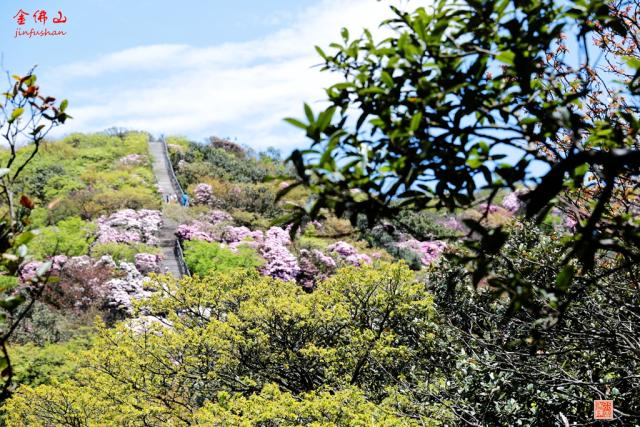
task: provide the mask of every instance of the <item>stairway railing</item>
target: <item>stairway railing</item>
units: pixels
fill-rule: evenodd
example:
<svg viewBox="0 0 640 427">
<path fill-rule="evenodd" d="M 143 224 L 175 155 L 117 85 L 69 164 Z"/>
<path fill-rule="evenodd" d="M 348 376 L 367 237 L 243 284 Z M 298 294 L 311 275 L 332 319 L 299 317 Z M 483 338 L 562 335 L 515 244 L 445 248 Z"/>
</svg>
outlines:
<svg viewBox="0 0 640 427">
<path fill-rule="evenodd" d="M 184 192 L 181 186 L 178 181 L 173 169 L 173 167 L 169 156 L 168 149 L 165 139 L 162 136 L 159 140 L 163 147 L 163 154 L 165 158 L 166 163 L 172 185 L 173 186 L 179 201 L 180 201 L 182 196 Z"/>
<path fill-rule="evenodd" d="M 174 253 L 176 257 L 178 265 L 179 270 L 181 275 L 191 276 L 191 273 L 184 259 L 184 255 L 183 251 L 182 244 L 179 238 L 176 238 L 174 246 Z"/>
</svg>

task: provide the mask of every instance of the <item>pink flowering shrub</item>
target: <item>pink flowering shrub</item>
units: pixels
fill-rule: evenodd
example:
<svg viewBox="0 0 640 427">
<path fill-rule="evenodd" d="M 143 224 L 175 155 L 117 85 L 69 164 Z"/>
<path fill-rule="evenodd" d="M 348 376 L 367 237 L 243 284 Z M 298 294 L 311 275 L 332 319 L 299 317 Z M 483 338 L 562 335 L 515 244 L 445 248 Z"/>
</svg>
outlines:
<svg viewBox="0 0 640 427">
<path fill-rule="evenodd" d="M 571 216 L 567 215 L 564 220 L 564 225 L 567 229 L 571 231 L 575 231 L 577 225 L 577 221 Z"/>
<path fill-rule="evenodd" d="M 339 241 L 327 247 L 327 252 L 337 255 L 339 259 L 349 264 L 357 266 L 361 266 L 365 264 L 371 264 L 372 262 L 371 258 L 367 255 L 358 253 L 357 249 L 351 245 L 343 241 Z"/>
<path fill-rule="evenodd" d="M 85 311 L 91 307 L 101 308 L 106 294 L 104 286 L 105 282 L 113 276 L 115 265 L 101 260 L 94 260 L 85 255 L 81 256 L 70 257 L 59 255 L 48 260 L 52 263 L 50 270 L 44 274 L 57 280 L 44 284 L 40 301 L 56 308 L 77 311 Z M 44 263 L 39 261 L 33 261 L 24 265 L 19 276 L 21 281 L 26 286 L 36 275 L 36 271 Z"/>
<path fill-rule="evenodd" d="M 266 260 L 265 264 L 260 267 L 260 273 L 287 281 L 295 280 L 300 271 L 296 257 L 291 253 L 287 247 L 290 242 L 289 235 L 287 231 L 279 227 L 272 227 L 264 234 L 260 231 L 252 231 L 246 227 L 227 227 L 222 234 L 222 241 L 228 243 L 230 248 L 235 249 L 239 245 L 246 244 L 257 249 L 259 254 Z"/>
<path fill-rule="evenodd" d="M 201 183 L 196 186 L 194 193 L 194 201 L 198 204 L 202 204 L 206 205 L 212 202 L 213 198 L 213 189 L 211 185 L 205 183 Z"/>
<path fill-rule="evenodd" d="M 153 245 L 157 243 L 156 235 L 159 230 L 162 223 L 162 217 L 160 211 L 143 209 L 139 210 L 128 209 L 124 209 L 107 216 L 102 216 L 97 220 L 98 226 L 98 243 L 107 243 L 111 242 L 120 243 L 142 243 Z"/>
<path fill-rule="evenodd" d="M 462 232 L 464 232 L 467 230 L 465 226 L 458 219 L 454 217 L 449 217 L 438 222 L 440 225 L 451 230 Z"/>
<path fill-rule="evenodd" d="M 302 249 L 299 254 L 298 263 L 299 263 L 300 271 L 297 278 L 299 283 L 307 290 L 312 290 L 318 282 L 327 278 L 335 272 L 337 265 L 334 259 L 315 249 L 310 250 Z"/>
<path fill-rule="evenodd" d="M 215 241 L 212 233 L 205 231 L 207 225 L 199 221 L 195 221 L 190 224 L 182 224 L 178 226 L 175 233 L 177 237 L 183 240 L 201 240 L 209 242 Z"/>
<path fill-rule="evenodd" d="M 233 217 L 231 215 L 224 211 L 220 210 L 213 210 L 209 216 L 209 221 L 213 224 L 215 225 L 224 222 L 231 222 L 233 221 Z"/>
<path fill-rule="evenodd" d="M 26 283 L 31 281 L 36 278 L 38 269 L 45 263 L 42 261 L 31 261 L 24 264 L 20 270 L 19 274 L 19 278 L 22 283 Z M 47 260 L 51 262 L 51 266 L 48 271 L 44 273 L 44 277 L 48 276 L 57 277 L 68 259 L 68 257 L 64 255 L 57 255 Z"/>
<path fill-rule="evenodd" d="M 158 254 L 144 253 L 139 253 L 135 255 L 135 265 L 138 270 L 143 274 L 154 273 L 160 273 L 160 263 L 162 256 Z"/>
<path fill-rule="evenodd" d="M 489 214 L 493 214 L 501 212 L 502 208 L 500 206 L 491 204 L 489 205 L 485 203 L 482 203 L 478 208 L 479 211 L 484 214 L 487 210 Z"/>
<path fill-rule="evenodd" d="M 230 226 L 225 229 L 222 234 L 222 241 L 229 243 L 238 242 L 243 240 L 248 237 L 252 234 L 251 230 L 247 227 L 243 226 L 238 227 Z"/>
<path fill-rule="evenodd" d="M 265 259 L 266 263 L 260 268 L 260 272 L 264 275 L 266 275 L 286 281 L 294 281 L 300 272 L 300 268 L 296 258 L 280 241 L 270 239 L 267 237 L 259 247 L 259 254 Z"/>
<path fill-rule="evenodd" d="M 133 301 L 146 298 L 150 296 L 152 292 L 147 286 L 148 281 L 136 267 L 133 263 L 120 262 L 119 270 L 124 277 L 114 278 L 107 281 L 105 285 L 106 290 L 105 307 L 112 312 L 114 317 L 118 317 L 124 315 L 132 315 L 134 308 Z"/>
<path fill-rule="evenodd" d="M 438 259 L 447 247 L 445 242 L 439 241 L 419 241 L 415 239 L 411 239 L 397 243 L 396 246 L 403 249 L 408 249 L 418 254 L 423 265 L 429 265 Z"/>
<path fill-rule="evenodd" d="M 108 319 L 120 318 L 133 314 L 133 300 L 149 297 L 151 292 L 147 287 L 148 279 L 142 274 L 152 271 L 159 271 L 159 256 L 152 254 L 137 254 L 136 263 L 139 267 L 131 263 L 123 262 L 116 264 L 110 256 L 104 256 L 97 260 L 85 255 L 76 257 L 56 256 L 50 259 L 52 266 L 48 274 L 58 280 L 45 284 L 41 298 L 41 302 L 57 308 L 78 311 L 85 311 L 91 308 L 102 309 Z M 28 286 L 42 262 L 34 261 L 24 265 L 20 273 L 20 279 L 24 286 Z"/>
<path fill-rule="evenodd" d="M 501 204 L 503 208 L 504 208 L 509 212 L 513 214 L 517 212 L 522 206 L 522 202 L 519 197 L 521 193 L 518 191 L 514 191 L 507 195 L 503 200 Z"/>
</svg>

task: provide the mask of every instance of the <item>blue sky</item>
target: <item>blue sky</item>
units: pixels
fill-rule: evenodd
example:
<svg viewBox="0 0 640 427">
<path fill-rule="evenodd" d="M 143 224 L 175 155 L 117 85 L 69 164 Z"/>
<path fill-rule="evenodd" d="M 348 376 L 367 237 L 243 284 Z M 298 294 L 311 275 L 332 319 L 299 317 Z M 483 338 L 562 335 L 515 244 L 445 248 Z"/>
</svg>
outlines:
<svg viewBox="0 0 640 427">
<path fill-rule="evenodd" d="M 99 131 L 112 126 L 147 130 L 155 134 L 179 134 L 198 140 L 210 135 L 229 137 L 259 149 L 274 146 L 285 151 L 307 143 L 299 131 L 282 122 L 282 117 L 302 115 L 302 101 L 318 105 L 324 97 L 323 89 L 336 78 L 313 67 L 320 62 L 313 45 L 325 46 L 339 38 L 339 29 L 344 26 L 357 33 L 364 27 L 373 28 L 388 15 L 388 3 L 407 8 L 407 0 L 272 0 L 202 1 L 134 0 L 1 0 L 0 5 L 0 50 L 3 56 L 3 68 L 13 73 L 23 73 L 33 65 L 38 64 L 37 74 L 44 94 L 70 99 L 69 113 L 75 118 L 57 131 L 57 135 L 78 131 Z M 36 10 L 46 10 L 49 15 L 48 30 L 64 29 L 68 34 L 61 37 L 14 37 L 18 25 L 13 17 L 21 9 L 31 14 Z M 60 9 L 68 19 L 67 23 L 55 25 L 50 20 Z M 23 30 L 44 28 L 27 15 Z M 415 7 L 421 1 L 413 0 L 410 6 Z"/>
</svg>

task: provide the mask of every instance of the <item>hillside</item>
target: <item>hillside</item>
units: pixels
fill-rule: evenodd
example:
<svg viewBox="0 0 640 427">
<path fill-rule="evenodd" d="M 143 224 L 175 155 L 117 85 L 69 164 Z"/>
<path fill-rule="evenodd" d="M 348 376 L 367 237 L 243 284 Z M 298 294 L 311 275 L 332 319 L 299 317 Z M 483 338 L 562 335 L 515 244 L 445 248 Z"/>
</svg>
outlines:
<svg viewBox="0 0 640 427">
<path fill-rule="evenodd" d="M 471 277 L 452 261 L 468 252 L 461 237 L 469 233 L 464 220 L 485 217 L 489 224 L 511 228 L 513 234 L 497 268 L 509 268 L 514 262 L 527 274 L 547 280 L 534 264 L 545 261 L 553 272 L 552 254 L 574 225 L 558 212 L 543 226 L 548 240 L 538 240 L 537 228 L 520 220 L 521 207 L 515 192 L 505 196 L 501 203 L 454 213 L 403 212 L 391 221 L 370 229 L 364 220 L 353 225 L 326 212 L 320 220 L 307 221 L 293 236 L 289 227 L 276 225 L 292 204 L 304 203 L 310 194 L 298 187 L 276 202 L 276 194 L 294 182 L 294 173 L 275 150 L 260 154 L 218 137 L 199 144 L 177 136 L 154 142 L 147 133 L 129 132 L 119 136 L 78 134 L 46 143 L 20 183 L 20 191 L 32 197 L 31 225 L 38 235 L 29 243 L 29 260 L 22 265 L 16 290 L 28 285 L 44 262 L 51 261 L 50 280 L 9 343 L 17 389 L 5 407 L 7 425 L 101 425 L 108 424 L 197 425 L 256 423 L 265 418 L 306 425 L 321 420 L 359 426 L 365 417 L 380 425 L 447 425 L 458 405 L 485 405 L 483 390 L 501 390 L 501 398 L 516 402 L 561 400 L 565 394 L 552 388 L 522 390 L 518 385 L 539 371 L 550 372 L 570 358 L 588 358 L 589 350 L 578 345 L 571 356 L 558 355 L 530 362 L 529 368 L 511 376 L 487 379 L 486 363 L 513 363 L 518 353 L 480 353 L 503 339 L 519 340 L 529 335 L 526 312 L 511 319 L 504 335 L 477 337 L 474 331 L 492 331 L 511 307 L 508 299 L 494 300 L 485 284 L 474 292 Z M 568 344 L 561 328 L 546 336 L 547 346 L 562 348 Z M 603 297 L 597 291 L 570 311 L 586 317 L 590 299 Z M 611 353 L 610 373 L 626 365 Z M 481 315 L 496 323 L 474 324 Z M 456 400 L 453 406 L 441 402 L 442 395 Z M 570 375 L 580 375 L 582 365 L 575 365 Z M 182 191 L 188 196 L 187 206 L 181 205 Z M 419 414 L 421 422 L 400 413 Z M 421 378 L 430 378 L 432 385 L 425 388 Z"/>
</svg>

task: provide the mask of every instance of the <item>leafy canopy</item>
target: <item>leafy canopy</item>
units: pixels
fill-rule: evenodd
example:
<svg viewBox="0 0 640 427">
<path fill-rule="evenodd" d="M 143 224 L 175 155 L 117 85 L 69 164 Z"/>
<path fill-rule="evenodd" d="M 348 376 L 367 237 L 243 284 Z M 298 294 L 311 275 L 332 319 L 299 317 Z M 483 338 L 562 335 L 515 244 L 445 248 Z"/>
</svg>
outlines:
<svg viewBox="0 0 640 427">
<path fill-rule="evenodd" d="M 261 276 L 251 271 L 181 279 L 179 283 L 167 276 L 159 277 L 158 292 L 142 303 L 149 316 L 122 323 L 112 329 L 101 328 L 95 346 L 85 354 L 83 367 L 74 378 L 52 386 L 22 387 L 7 405 L 9 426 L 68 425 L 213 425 L 372 425 L 439 425 L 451 415 L 440 405 L 413 406 L 403 394 L 408 382 L 417 387 L 435 387 L 419 380 L 431 369 L 427 355 L 433 351 L 436 329 L 433 298 L 403 264 L 383 264 L 377 267 L 342 269 L 332 278 L 321 283 L 313 294 L 306 293 L 296 284 Z"/>
<path fill-rule="evenodd" d="M 640 159 L 637 134 L 640 127 L 637 104 L 640 76 L 637 42 L 631 50 L 602 49 L 602 55 L 593 55 L 593 37 L 604 34 L 611 40 L 632 40 L 638 29 L 637 20 L 613 11 L 604 0 L 559 2 L 551 0 L 466 0 L 457 2 L 439 1 L 431 8 L 406 12 L 392 8 L 395 16 L 381 24 L 393 30 L 391 36 L 377 43 L 369 31 L 354 39 L 345 28 L 341 43 L 333 43 L 329 52 L 317 48 L 324 61 L 324 69 L 342 75 L 342 81 L 326 89 L 329 106 L 316 114 L 305 104 L 305 121 L 286 119 L 304 130 L 312 142 L 310 149 L 293 152 L 290 159 L 296 167 L 300 184 L 309 187 L 315 196 L 307 206 L 297 208 L 287 220 L 300 223 L 306 216 L 317 217 L 327 208 L 356 222 L 361 213 L 371 222 L 396 215 L 401 209 L 464 209 L 484 201 L 490 203 L 500 190 L 526 186 L 529 190 L 521 197 L 528 217 L 541 221 L 566 193 L 587 192 L 588 198 L 575 213 L 579 220 L 576 232 L 567 243 L 565 263 L 578 258 L 587 269 L 592 268 L 598 251 L 613 251 L 636 263 L 640 258 L 640 227 L 637 202 Z M 466 222 L 479 239 L 469 244 L 477 255 L 476 284 L 489 272 L 487 256 L 498 253 L 507 238 L 505 230 L 487 228 L 481 220 Z M 624 182 L 628 190 L 625 200 L 636 200 L 635 208 L 613 209 L 612 201 Z M 605 62 L 623 65 L 616 79 L 604 79 L 596 68 Z M 489 200 L 478 200 L 483 187 Z M 572 270 L 567 269 L 564 278 L 570 280 Z M 576 46 L 576 52 L 568 52 L 567 46 Z M 295 186 L 282 190 L 281 196 Z"/>
</svg>

